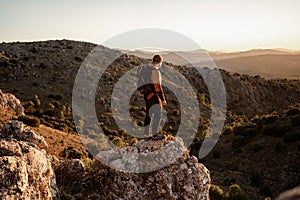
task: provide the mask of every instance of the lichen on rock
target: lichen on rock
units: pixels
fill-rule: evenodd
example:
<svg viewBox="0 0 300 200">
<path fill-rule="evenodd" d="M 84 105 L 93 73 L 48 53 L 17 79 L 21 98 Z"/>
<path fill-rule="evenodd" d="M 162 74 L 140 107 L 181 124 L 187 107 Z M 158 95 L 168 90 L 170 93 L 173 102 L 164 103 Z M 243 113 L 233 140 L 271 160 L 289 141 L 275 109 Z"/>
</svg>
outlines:
<svg viewBox="0 0 300 200">
<path fill-rule="evenodd" d="M 15 121 L 11 122 L 7 122 L 3 128 L 0 135 L 0 186 L 1 184 L 0 193 L 0 199 L 60 199 L 59 191 L 56 182 L 54 171 L 49 158 L 47 155 L 45 150 L 40 149 L 35 145 L 29 142 L 39 143 L 42 145 L 46 145 L 43 137 L 35 133 L 28 128 L 24 126 L 22 122 Z"/>
</svg>

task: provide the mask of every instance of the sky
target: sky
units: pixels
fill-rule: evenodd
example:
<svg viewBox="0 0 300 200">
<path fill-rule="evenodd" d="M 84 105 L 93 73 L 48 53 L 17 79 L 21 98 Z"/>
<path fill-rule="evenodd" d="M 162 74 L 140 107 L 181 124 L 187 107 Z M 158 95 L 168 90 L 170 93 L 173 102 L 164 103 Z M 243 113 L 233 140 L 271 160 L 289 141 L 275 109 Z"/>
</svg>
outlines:
<svg viewBox="0 0 300 200">
<path fill-rule="evenodd" d="M 237 51 L 261 48 L 265 49 L 274 48 L 300 49 L 300 0 L 294 0 L 185 0 L 153 0 L 149 1 L 143 0 L 91 0 L 87 1 L 79 0 L 0 0 L 0 42 L 23 41 L 35 41 L 55 39 L 67 39 L 90 42 L 101 44 L 115 36 L 132 30 L 144 28 L 159 28 L 174 31 L 184 35 L 197 43 L 201 47 L 212 51 L 217 50 Z"/>
</svg>

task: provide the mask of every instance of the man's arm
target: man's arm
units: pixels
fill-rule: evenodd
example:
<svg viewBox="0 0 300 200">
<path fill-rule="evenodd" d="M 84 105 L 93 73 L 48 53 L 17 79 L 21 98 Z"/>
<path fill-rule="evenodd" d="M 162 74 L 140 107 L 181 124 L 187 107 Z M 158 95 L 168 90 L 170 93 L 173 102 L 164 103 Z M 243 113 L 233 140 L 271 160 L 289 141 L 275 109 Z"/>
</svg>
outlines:
<svg viewBox="0 0 300 200">
<path fill-rule="evenodd" d="M 163 104 L 167 103 L 166 102 L 165 96 L 161 85 L 161 75 L 159 70 L 155 69 L 156 70 L 152 70 L 152 80 L 154 85 L 155 91 L 158 95 L 161 101 L 164 102 Z"/>
</svg>

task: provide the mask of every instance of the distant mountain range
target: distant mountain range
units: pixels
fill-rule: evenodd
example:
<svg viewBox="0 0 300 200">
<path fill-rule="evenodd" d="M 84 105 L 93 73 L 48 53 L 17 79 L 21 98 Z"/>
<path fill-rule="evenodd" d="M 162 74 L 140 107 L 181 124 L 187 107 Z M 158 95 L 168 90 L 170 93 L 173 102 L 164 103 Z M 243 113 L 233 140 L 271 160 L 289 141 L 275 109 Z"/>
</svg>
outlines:
<svg viewBox="0 0 300 200">
<path fill-rule="evenodd" d="M 176 65 L 189 65 L 194 62 L 199 63 L 203 62 L 203 67 L 208 62 L 207 58 L 210 57 L 214 62 L 218 69 L 224 69 L 235 73 L 239 73 L 253 75 L 259 75 L 265 78 L 270 79 L 278 79 L 282 78 L 293 79 L 300 79 L 300 51 L 285 49 L 279 49 L 255 49 L 246 51 L 238 52 L 232 52 L 210 51 L 203 49 L 192 51 L 164 51 L 159 53 L 164 57 L 165 61 L 172 63 Z M 133 51 L 127 51 L 128 54 L 136 55 L 136 56 L 149 59 L 153 56 L 154 53 L 140 50 L 135 50 Z M 188 58 L 189 62 L 185 59 Z"/>
</svg>

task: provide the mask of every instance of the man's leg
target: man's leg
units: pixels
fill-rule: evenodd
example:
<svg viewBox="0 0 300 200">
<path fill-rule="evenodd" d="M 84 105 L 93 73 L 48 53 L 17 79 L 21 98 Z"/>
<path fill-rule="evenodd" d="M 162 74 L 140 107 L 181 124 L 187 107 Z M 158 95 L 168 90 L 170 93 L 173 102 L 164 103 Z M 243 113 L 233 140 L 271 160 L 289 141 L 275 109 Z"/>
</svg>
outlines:
<svg viewBox="0 0 300 200">
<path fill-rule="evenodd" d="M 150 131 L 150 121 L 151 123 L 150 112 L 149 114 L 150 110 L 150 106 L 151 106 L 148 100 L 145 99 L 146 105 L 146 114 L 144 122 L 144 135 L 147 136 L 151 136 Z"/>
<path fill-rule="evenodd" d="M 161 119 L 162 111 L 162 106 L 159 104 L 155 104 L 151 107 L 150 112 L 151 113 L 153 113 L 152 126 L 152 134 L 153 136 L 157 134 L 159 130 L 158 131 Z"/>
</svg>

